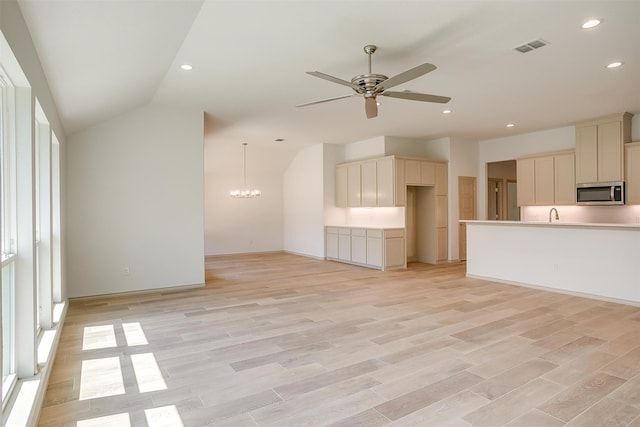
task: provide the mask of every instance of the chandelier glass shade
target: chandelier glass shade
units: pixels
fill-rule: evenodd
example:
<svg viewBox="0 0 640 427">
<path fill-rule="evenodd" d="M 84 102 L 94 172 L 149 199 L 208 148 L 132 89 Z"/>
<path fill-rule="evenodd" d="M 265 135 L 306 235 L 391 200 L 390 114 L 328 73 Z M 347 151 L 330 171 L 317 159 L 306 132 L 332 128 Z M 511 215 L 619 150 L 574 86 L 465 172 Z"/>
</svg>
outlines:
<svg viewBox="0 0 640 427">
<path fill-rule="evenodd" d="M 261 191 L 258 189 L 248 189 L 246 182 L 246 150 L 248 143 L 243 143 L 243 189 L 234 189 L 229 192 L 230 196 L 234 198 L 253 198 L 261 196 Z"/>
</svg>

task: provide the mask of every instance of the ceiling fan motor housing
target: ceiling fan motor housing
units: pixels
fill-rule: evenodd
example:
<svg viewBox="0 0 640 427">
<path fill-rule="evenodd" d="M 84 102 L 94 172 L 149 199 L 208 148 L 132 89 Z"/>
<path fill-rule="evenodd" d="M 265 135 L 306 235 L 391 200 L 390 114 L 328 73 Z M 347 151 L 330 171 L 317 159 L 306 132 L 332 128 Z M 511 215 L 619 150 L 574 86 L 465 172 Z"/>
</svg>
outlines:
<svg viewBox="0 0 640 427">
<path fill-rule="evenodd" d="M 388 79 L 388 77 L 384 75 L 380 74 L 365 74 L 354 77 L 351 81 L 351 83 L 359 87 L 359 89 L 354 89 L 357 93 L 361 94 L 366 93 L 372 93 L 373 89 L 380 83 Z"/>
</svg>

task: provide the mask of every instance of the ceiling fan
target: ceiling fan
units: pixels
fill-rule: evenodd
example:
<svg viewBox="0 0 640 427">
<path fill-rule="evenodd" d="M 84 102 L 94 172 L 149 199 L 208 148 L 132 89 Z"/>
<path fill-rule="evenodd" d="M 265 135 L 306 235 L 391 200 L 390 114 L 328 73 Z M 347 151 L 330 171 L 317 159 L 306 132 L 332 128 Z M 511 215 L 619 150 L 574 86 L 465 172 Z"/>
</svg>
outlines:
<svg viewBox="0 0 640 427">
<path fill-rule="evenodd" d="M 363 95 L 365 100 L 365 110 L 367 118 L 373 118 L 377 116 L 378 112 L 377 96 L 385 96 L 396 98 L 426 102 L 445 103 L 449 102 L 451 98 L 447 97 L 406 91 L 400 92 L 386 90 L 411 80 L 435 70 L 437 68 L 434 64 L 426 63 L 422 64 L 394 76 L 390 78 L 384 75 L 372 73 L 371 66 L 371 58 L 373 53 L 377 50 L 377 46 L 373 45 L 365 45 L 364 50 L 368 57 L 369 72 L 367 74 L 359 75 L 348 81 L 317 71 L 307 72 L 307 74 L 317 77 L 352 88 L 357 93 L 325 99 L 308 103 L 297 105 L 297 107 L 302 107 L 337 100 L 355 96 Z"/>
</svg>

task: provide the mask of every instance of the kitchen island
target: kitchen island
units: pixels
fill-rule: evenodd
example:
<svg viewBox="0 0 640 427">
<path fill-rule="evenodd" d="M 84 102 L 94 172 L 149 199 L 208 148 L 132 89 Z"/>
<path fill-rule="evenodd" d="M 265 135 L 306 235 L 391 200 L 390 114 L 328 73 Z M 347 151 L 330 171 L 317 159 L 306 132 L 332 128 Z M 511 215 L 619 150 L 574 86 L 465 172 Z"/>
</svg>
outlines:
<svg viewBox="0 0 640 427">
<path fill-rule="evenodd" d="M 545 288 L 557 291 L 636 305 L 640 305 L 640 224 L 608 224 L 584 223 L 497 221 L 470 221 L 461 221 L 467 224 L 467 276 L 518 285 Z"/>
</svg>

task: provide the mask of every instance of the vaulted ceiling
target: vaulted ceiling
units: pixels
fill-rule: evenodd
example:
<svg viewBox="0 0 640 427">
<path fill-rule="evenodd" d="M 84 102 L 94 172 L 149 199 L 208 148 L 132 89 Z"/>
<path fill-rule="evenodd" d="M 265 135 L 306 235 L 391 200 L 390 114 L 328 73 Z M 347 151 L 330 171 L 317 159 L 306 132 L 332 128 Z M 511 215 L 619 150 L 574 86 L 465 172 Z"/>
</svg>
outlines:
<svg viewBox="0 0 640 427">
<path fill-rule="evenodd" d="M 205 110 L 215 138 L 271 145 L 277 137 L 294 146 L 321 142 L 345 143 L 382 135 L 428 138 L 449 135 L 477 140 L 569 125 L 580 120 L 625 111 L 640 113 L 640 24 L 640 1 L 313 1 L 175 0 L 140 1 L 18 0 L 68 135 L 149 103 Z M 428 61 L 438 69 L 394 88 L 452 97 L 447 105 L 381 97 L 378 117 L 367 120 L 361 96 L 299 108 L 295 105 L 353 93 L 350 88 L 307 75 L 306 71 L 319 71 L 347 80 L 367 72 L 367 57 L 362 48 L 369 43 L 379 46 L 373 57 L 373 72 L 392 76 Z M 540 38 L 549 44 L 524 54 L 513 48 Z M 602 18 L 602 24 L 592 29 L 581 29 L 582 23 L 591 18 Z M 622 67 L 607 70 L 606 65 L 616 59 L 625 63 Z M 182 63 L 194 66 L 192 71 L 181 70 Z M 453 111 L 443 115 L 445 107 Z"/>
</svg>

